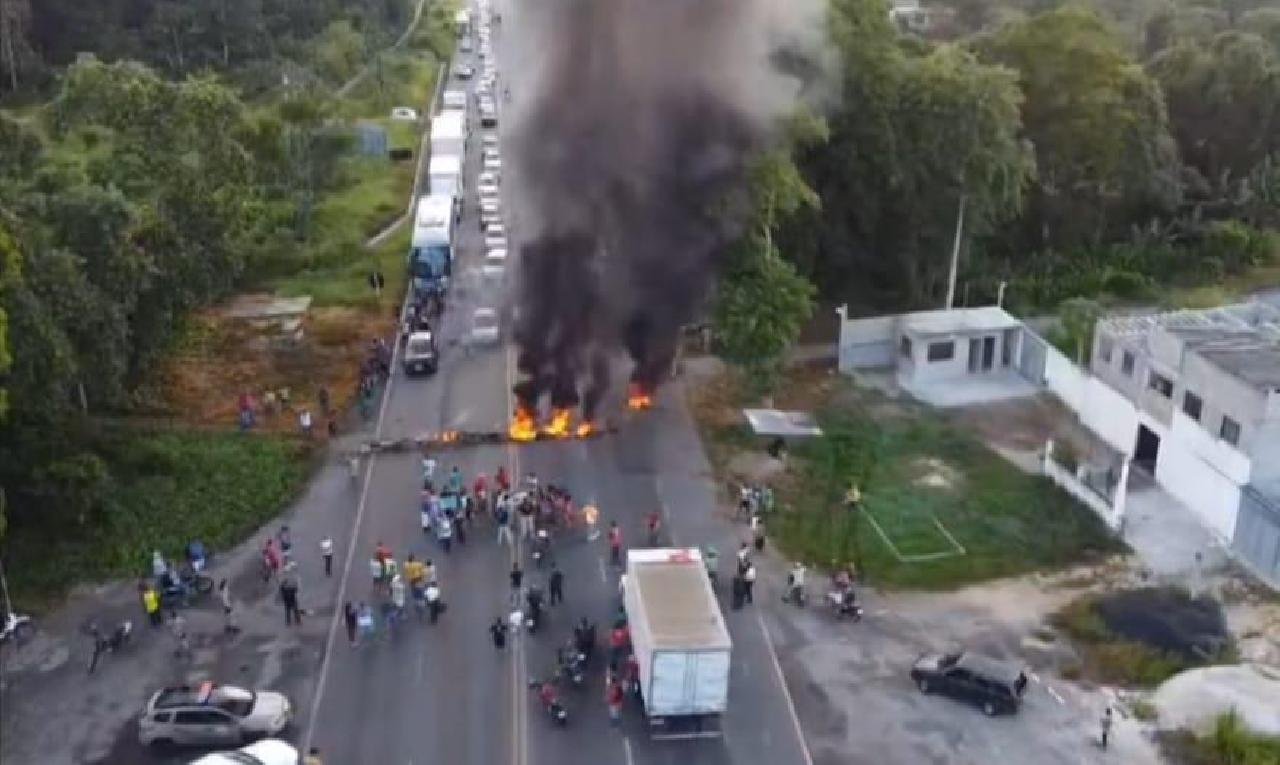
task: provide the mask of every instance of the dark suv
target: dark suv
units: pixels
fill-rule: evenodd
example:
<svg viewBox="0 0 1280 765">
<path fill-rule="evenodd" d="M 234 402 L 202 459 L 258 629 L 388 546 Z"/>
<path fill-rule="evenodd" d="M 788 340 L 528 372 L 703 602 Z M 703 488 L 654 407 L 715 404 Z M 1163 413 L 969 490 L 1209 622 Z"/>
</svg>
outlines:
<svg viewBox="0 0 1280 765">
<path fill-rule="evenodd" d="M 923 693 L 936 692 L 976 704 L 989 716 L 1017 711 L 1027 683 L 1026 675 L 1019 666 L 966 652 L 945 654 L 926 654 L 917 659 L 911 670 L 912 680 Z"/>
</svg>

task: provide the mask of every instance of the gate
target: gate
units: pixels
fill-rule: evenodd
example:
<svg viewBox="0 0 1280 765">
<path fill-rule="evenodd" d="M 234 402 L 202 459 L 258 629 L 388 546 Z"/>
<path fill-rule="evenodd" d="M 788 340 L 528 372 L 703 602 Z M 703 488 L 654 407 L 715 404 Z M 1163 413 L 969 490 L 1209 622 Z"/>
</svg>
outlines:
<svg viewBox="0 0 1280 765">
<path fill-rule="evenodd" d="M 1267 496 L 1252 486 L 1245 486 L 1241 494 L 1241 505 L 1235 529 L 1232 547 L 1237 556 L 1259 575 L 1274 587 L 1280 588 L 1280 500 Z"/>
</svg>

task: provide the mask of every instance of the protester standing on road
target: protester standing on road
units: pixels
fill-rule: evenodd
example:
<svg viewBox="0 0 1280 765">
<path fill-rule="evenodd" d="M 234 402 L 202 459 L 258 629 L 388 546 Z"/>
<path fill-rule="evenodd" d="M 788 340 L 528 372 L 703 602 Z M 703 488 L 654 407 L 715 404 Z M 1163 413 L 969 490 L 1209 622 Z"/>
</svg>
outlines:
<svg viewBox="0 0 1280 765">
<path fill-rule="evenodd" d="M 520 527 L 520 534 L 523 539 L 532 539 L 535 531 L 535 522 L 536 504 L 532 496 L 526 494 L 520 501 L 518 508 L 518 515 Z"/>
<path fill-rule="evenodd" d="M 502 616 L 498 616 L 490 626 L 489 630 L 493 644 L 495 649 L 500 651 L 505 648 L 507 626 L 504 623 Z"/>
<path fill-rule="evenodd" d="M 1111 730 L 1113 725 L 1113 712 L 1112 707 L 1108 705 L 1105 710 L 1100 722 L 1101 726 L 1100 743 L 1103 750 L 1107 749 Z"/>
<path fill-rule="evenodd" d="M 553 561 L 548 583 L 549 601 L 549 605 L 555 605 L 563 601 L 563 583 L 564 577 L 563 573 Z"/>
<path fill-rule="evenodd" d="M 352 647 L 356 646 L 357 638 L 358 613 L 351 601 L 347 601 L 344 605 L 344 621 L 349 642 Z"/>
<path fill-rule="evenodd" d="M 320 542 L 320 548 L 323 559 L 325 576 L 332 577 L 332 570 L 333 550 L 334 544 L 331 537 L 326 536 Z"/>
<path fill-rule="evenodd" d="M 162 614 L 160 608 L 160 597 L 154 586 L 150 582 L 146 582 L 142 586 L 141 596 L 143 605 L 150 624 L 154 627 L 158 627 L 162 625 Z"/>
<path fill-rule="evenodd" d="M 268 581 L 278 572 L 280 565 L 280 557 L 275 545 L 275 538 L 268 538 L 265 543 L 262 552 L 262 568 L 264 581 Z"/>
<path fill-rule="evenodd" d="M 765 545 L 765 525 L 761 515 L 757 513 L 751 517 L 751 528 L 754 547 L 757 552 L 762 552 Z"/>
<path fill-rule="evenodd" d="M 510 479 L 505 466 L 499 466 L 495 472 L 495 485 L 498 491 L 505 493 L 509 492 L 511 487 Z"/>
<path fill-rule="evenodd" d="M 518 598 L 522 585 L 523 573 L 518 560 L 513 560 L 511 570 L 509 575 L 512 590 L 514 595 Z"/>
<path fill-rule="evenodd" d="M 756 569 L 754 564 L 749 563 L 742 576 L 743 584 L 743 596 L 745 603 L 753 603 L 753 588 L 756 578 Z"/>
<path fill-rule="evenodd" d="M 508 494 L 504 491 L 497 499 L 495 514 L 495 520 L 497 528 L 497 543 L 500 547 L 504 540 L 510 546 L 514 546 L 513 538 L 510 527 L 511 522 L 510 501 Z"/>
<path fill-rule="evenodd" d="M 610 560 L 612 565 L 619 568 L 621 564 L 622 532 L 615 521 L 611 521 L 608 535 L 608 539 L 610 550 Z"/>
<path fill-rule="evenodd" d="M 231 633 L 239 632 L 239 627 L 235 624 L 233 602 L 231 596 L 228 580 L 224 578 L 219 583 L 218 588 L 223 609 L 224 615 L 224 632 Z"/>
<path fill-rule="evenodd" d="M 657 509 L 648 514 L 646 521 L 646 525 L 648 537 L 648 547 L 659 547 L 661 525 L 661 514 Z"/>
<path fill-rule="evenodd" d="M 299 585 L 296 575 L 291 570 L 281 578 L 280 595 L 285 608 L 286 626 L 293 624 L 300 625 L 301 621 L 301 612 L 298 605 L 298 597 Z"/>
<path fill-rule="evenodd" d="M 455 465 L 451 469 L 448 478 L 448 484 L 449 491 L 455 494 L 461 494 L 463 487 L 463 478 L 459 466 Z"/>
<path fill-rule="evenodd" d="M 434 581 L 427 585 L 425 595 L 431 624 L 436 624 L 440 615 L 443 611 L 445 606 L 442 597 L 441 587 L 438 582 Z"/>
<path fill-rule="evenodd" d="M 281 554 L 281 558 L 284 563 L 288 563 L 291 559 L 292 542 L 290 529 L 287 525 L 283 525 L 280 529 L 277 536 Z"/>
<path fill-rule="evenodd" d="M 450 552 L 453 535 L 453 524 L 448 513 L 441 516 L 436 525 L 437 540 L 446 554 Z"/>
</svg>

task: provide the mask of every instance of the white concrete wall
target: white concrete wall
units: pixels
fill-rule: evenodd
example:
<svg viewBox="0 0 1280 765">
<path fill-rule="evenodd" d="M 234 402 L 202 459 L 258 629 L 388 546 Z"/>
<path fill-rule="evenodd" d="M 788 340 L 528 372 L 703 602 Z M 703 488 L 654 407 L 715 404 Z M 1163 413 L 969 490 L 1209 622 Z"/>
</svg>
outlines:
<svg viewBox="0 0 1280 765">
<path fill-rule="evenodd" d="M 912 383 L 933 382 L 942 380 L 962 378 L 969 376 L 968 367 L 968 357 L 970 337 L 954 336 L 936 336 L 924 338 L 912 337 L 914 365 L 909 378 Z M 928 361 L 928 349 L 930 345 L 950 342 L 953 347 L 953 356 L 949 359 L 934 361 Z"/>
<path fill-rule="evenodd" d="M 1168 492 L 1196 512 L 1209 529 L 1228 543 L 1233 539 L 1241 498 L 1241 486 L 1202 458 L 1185 438 L 1162 434 L 1155 475 L 1157 482 Z M 1188 420 L 1186 425 L 1194 425 Z"/>
<path fill-rule="evenodd" d="M 1048 346 L 1045 351 L 1045 384 L 1066 406 L 1078 414 L 1082 423 L 1123 455 L 1131 456 L 1135 448 L 1138 424 L 1138 409 L 1119 392 L 1079 367 L 1054 347 Z"/>
<path fill-rule="evenodd" d="M 890 316 L 847 320 L 841 321 L 839 341 L 838 368 L 843 372 L 850 372 L 856 369 L 893 366 L 897 350 L 895 344 L 895 329 L 899 316 Z"/>
<path fill-rule="evenodd" d="M 1128 463 L 1122 472 L 1123 478 L 1112 503 L 1093 490 L 1081 479 L 1056 462 L 1052 456 L 1053 442 L 1049 441 L 1042 458 L 1042 472 L 1058 486 L 1091 509 L 1114 531 L 1118 531 L 1122 523 L 1127 495 L 1123 488 L 1128 474 Z"/>
</svg>

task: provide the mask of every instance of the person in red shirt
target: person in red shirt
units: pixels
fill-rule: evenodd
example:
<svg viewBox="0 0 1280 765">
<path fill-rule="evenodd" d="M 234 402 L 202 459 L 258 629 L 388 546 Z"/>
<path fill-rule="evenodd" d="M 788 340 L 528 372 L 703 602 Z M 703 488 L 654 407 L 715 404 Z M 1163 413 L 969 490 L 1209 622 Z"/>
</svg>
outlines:
<svg viewBox="0 0 1280 765">
<path fill-rule="evenodd" d="M 495 484 L 499 489 L 501 491 L 506 492 L 510 490 L 510 479 L 504 466 L 499 466 L 495 474 Z"/>
<path fill-rule="evenodd" d="M 624 695 L 620 682 L 611 680 L 606 686 L 605 698 L 608 709 L 611 725 L 617 726 L 620 722 Z"/>
<path fill-rule="evenodd" d="M 622 677 L 622 683 L 625 690 L 629 693 L 636 693 L 639 680 L 639 663 L 634 653 L 629 653 L 623 666 Z"/>
<path fill-rule="evenodd" d="M 661 515 L 659 511 L 655 510 L 648 514 L 646 521 L 646 525 L 648 533 L 649 546 L 653 547 L 657 547 L 659 543 L 659 535 L 661 527 Z"/>
<path fill-rule="evenodd" d="M 391 558 L 392 554 L 390 548 L 380 541 L 376 544 L 374 557 L 381 562 L 385 563 L 387 559 Z"/>
<path fill-rule="evenodd" d="M 481 495 L 487 491 L 488 483 L 486 475 L 482 473 L 479 473 L 474 480 L 472 490 L 477 495 Z"/>
</svg>

